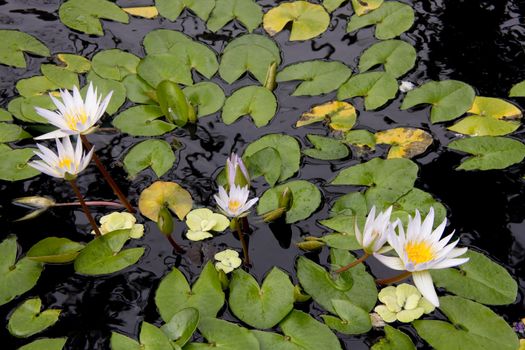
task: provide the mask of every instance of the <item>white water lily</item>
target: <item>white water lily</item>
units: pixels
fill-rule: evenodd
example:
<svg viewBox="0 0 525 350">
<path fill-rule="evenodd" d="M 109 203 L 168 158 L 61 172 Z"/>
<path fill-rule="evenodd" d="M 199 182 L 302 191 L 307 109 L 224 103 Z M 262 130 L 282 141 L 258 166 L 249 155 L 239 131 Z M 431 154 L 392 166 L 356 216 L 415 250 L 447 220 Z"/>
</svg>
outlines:
<svg viewBox="0 0 525 350">
<path fill-rule="evenodd" d="M 381 212 L 375 217 L 376 207 L 373 206 L 368 215 L 365 224 L 363 232 L 360 231 L 356 221 L 355 226 L 355 233 L 356 239 L 360 245 L 367 254 L 372 254 L 377 252 L 381 253 L 391 249 L 389 248 L 385 249 L 384 246 L 387 241 L 388 234 L 393 228 L 390 219 L 392 211 L 392 207 L 389 207 L 385 212 Z"/>
<path fill-rule="evenodd" d="M 446 225 L 446 219 L 434 230 L 432 230 L 434 221 L 434 211 L 432 207 L 422 223 L 419 211 L 417 210 L 414 218 L 409 216 L 406 234 L 404 229 L 400 221 L 395 224 L 399 231 L 397 235 L 394 229 L 390 231 L 388 237 L 388 242 L 398 255 L 398 257 L 386 256 L 376 253 L 374 255 L 377 259 L 390 268 L 397 270 L 405 270 L 411 272 L 414 283 L 423 296 L 435 306 L 439 307 L 439 300 L 435 290 L 429 269 L 442 269 L 460 265 L 468 261 L 468 258 L 457 258 L 467 252 L 467 248 L 455 248 L 459 240 L 446 244 L 451 240 L 453 233 L 441 239 L 443 233 Z"/>
<path fill-rule="evenodd" d="M 239 253 L 231 249 L 227 249 L 214 255 L 215 260 L 217 260 L 215 266 L 217 270 L 222 270 L 225 274 L 229 273 L 241 265 L 242 261 L 239 257 Z"/>
<path fill-rule="evenodd" d="M 218 214 L 206 208 L 199 208 L 201 209 L 196 209 L 189 212 L 186 217 L 186 223 L 189 229 L 186 235 L 189 240 L 198 241 L 214 237 L 209 231 L 222 232 L 229 226 L 230 222 L 224 215 Z"/>
<path fill-rule="evenodd" d="M 130 230 L 130 237 L 134 239 L 140 239 L 144 234 L 144 226 L 141 224 L 136 224 L 136 218 L 132 214 L 125 212 L 114 212 L 100 218 L 100 233 L 103 235 L 112 231 L 128 229 Z M 95 232 L 93 231 L 90 233 L 95 234 Z"/>
<path fill-rule="evenodd" d="M 249 210 L 259 199 L 256 197 L 248 201 L 249 193 L 248 186 L 243 187 L 232 185 L 229 190 L 228 194 L 224 188 L 225 187 L 220 186 L 218 195 L 214 195 L 215 200 L 220 208 L 227 216 L 235 218 L 240 217 L 246 216 L 248 214 Z"/>
<path fill-rule="evenodd" d="M 111 91 L 102 101 L 102 95 L 97 95 L 97 90 L 90 82 L 85 100 L 84 101 L 78 89 L 75 85 L 73 89 L 73 94 L 66 90 L 60 90 L 61 101 L 50 95 L 51 99 L 59 111 L 52 111 L 35 106 L 37 113 L 43 117 L 51 124 L 59 129 L 49 133 L 36 137 L 37 140 L 58 138 L 70 135 L 83 134 L 87 134 L 93 131 L 95 125 L 104 113 L 110 101 L 112 95 Z"/>
<path fill-rule="evenodd" d="M 228 183 L 230 187 L 234 185 L 241 186 L 250 186 L 250 176 L 248 171 L 241 158 L 236 153 L 232 153 L 228 159 L 227 158 L 226 172 L 228 180 Z"/>
<path fill-rule="evenodd" d="M 58 178 L 63 178 L 67 180 L 70 180 L 74 178 L 87 167 L 93 154 L 94 148 L 92 148 L 86 155 L 83 151 L 82 142 L 78 136 L 76 146 L 74 149 L 69 137 L 65 137 L 62 143 L 58 138 L 56 141 L 57 153 L 55 153 L 48 148 L 40 144 L 36 144 L 40 151 L 33 151 L 41 160 L 32 161 L 27 164 L 32 167 L 48 175 Z"/>
</svg>

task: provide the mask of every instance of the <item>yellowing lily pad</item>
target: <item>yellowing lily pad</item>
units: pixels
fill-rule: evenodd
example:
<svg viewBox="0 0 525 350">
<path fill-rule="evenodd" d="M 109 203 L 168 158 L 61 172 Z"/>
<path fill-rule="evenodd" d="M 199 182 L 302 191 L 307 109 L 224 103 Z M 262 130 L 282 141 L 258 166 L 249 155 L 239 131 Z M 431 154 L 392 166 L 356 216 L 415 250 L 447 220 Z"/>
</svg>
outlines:
<svg viewBox="0 0 525 350">
<path fill-rule="evenodd" d="M 377 132 L 375 135 L 376 139 L 376 143 L 388 144 L 392 145 L 388 154 L 388 159 L 397 158 L 411 158 L 424 152 L 432 143 L 433 139 L 430 134 L 420 129 L 412 128 L 394 128 L 388 130 Z"/>
<path fill-rule="evenodd" d="M 145 6 L 143 7 L 134 7 L 122 8 L 124 11 L 131 15 L 139 17 L 150 19 L 157 17 L 159 13 L 156 6 Z"/>
<path fill-rule="evenodd" d="M 81 56 L 73 54 L 62 53 L 57 55 L 57 59 L 65 65 L 65 69 L 69 70 L 76 73 L 84 73 L 88 72 L 91 68 L 91 63 L 88 59 Z"/>
<path fill-rule="evenodd" d="M 303 113 L 297 122 L 295 127 L 299 127 L 323 121 L 329 125 L 332 130 L 342 131 L 345 132 L 349 130 L 354 126 L 357 117 L 357 113 L 354 107 L 349 103 L 341 101 L 331 101 L 321 105 L 315 106 L 307 112 Z"/>
<path fill-rule="evenodd" d="M 316 37 L 326 30 L 330 21 L 330 17 L 321 5 L 313 4 L 306 1 L 294 1 L 296 2 L 285 3 L 273 8 L 266 13 L 263 18 L 263 26 L 267 33 L 272 36 L 282 31 L 288 22 L 293 21 L 290 37 L 290 41 L 303 40 L 307 40 Z"/>
<path fill-rule="evenodd" d="M 174 182 L 157 181 L 143 191 L 140 196 L 139 201 L 139 209 L 141 214 L 153 221 L 157 222 L 161 209 L 165 207 L 169 208 L 172 212 L 176 214 L 181 221 L 191 209 L 193 204 L 190 193 Z"/>
<path fill-rule="evenodd" d="M 383 0 L 369 0 L 365 1 L 357 0 L 352 0 L 352 4 L 354 11 L 357 15 L 357 16 L 361 16 L 366 14 L 369 12 L 378 8 L 383 4 Z"/>
</svg>

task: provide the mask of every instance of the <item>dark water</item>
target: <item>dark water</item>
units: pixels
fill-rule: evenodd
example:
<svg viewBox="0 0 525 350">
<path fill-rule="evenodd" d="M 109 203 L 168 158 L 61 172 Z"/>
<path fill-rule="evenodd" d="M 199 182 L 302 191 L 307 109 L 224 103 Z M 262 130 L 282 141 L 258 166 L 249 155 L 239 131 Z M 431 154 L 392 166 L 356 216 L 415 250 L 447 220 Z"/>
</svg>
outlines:
<svg viewBox="0 0 525 350">
<path fill-rule="evenodd" d="M 525 202 L 521 165 L 516 165 L 504 171 L 458 172 L 454 170 L 462 157 L 443 147 L 455 136 L 442 125 L 429 125 L 427 107 L 408 112 L 399 110 L 401 95 L 391 103 L 379 111 L 365 112 L 361 98 L 353 102 L 360 112 L 356 128 L 374 131 L 399 126 L 414 126 L 432 132 L 435 142 L 425 154 L 416 158 L 420 171 L 417 187 L 431 193 L 448 208 L 449 230 L 455 229 L 463 244 L 485 252 L 507 268 L 520 282 L 520 294 L 515 304 L 495 309 L 510 323 L 524 316 L 523 295 L 524 288 Z M 177 225 L 174 237 L 189 250 L 185 256 L 176 256 L 171 247 L 151 223 L 147 223 L 147 232 L 143 240 L 133 243 L 148 248 L 139 264 L 112 276 L 92 278 L 76 275 L 71 266 L 47 266 L 37 286 L 20 298 L 0 308 L 0 318 L 4 320 L 17 303 L 31 296 L 41 296 L 45 307 L 61 308 L 63 312 L 58 323 L 38 336 L 68 336 L 67 349 L 109 349 L 108 336 L 112 330 L 136 337 L 141 321 L 161 323 L 152 297 L 161 278 L 176 265 L 192 280 L 207 260 L 217 251 L 229 247 L 240 248 L 240 243 L 229 233 L 200 244 L 182 239 L 185 224 Z M 401 38 L 415 46 L 418 52 L 418 64 L 404 79 L 420 84 L 430 79 L 458 79 L 473 85 L 480 95 L 505 98 L 513 84 L 525 79 L 525 20 L 519 15 L 525 13 L 525 1 L 434 0 L 414 2 L 417 23 Z M 305 147 L 307 133 L 326 135 L 327 131 L 323 126 L 293 127 L 300 114 L 312 106 L 335 98 L 335 93 L 314 97 L 290 97 L 297 83 L 280 83 L 275 92 L 279 102 L 278 114 L 268 126 L 258 129 L 245 117 L 229 127 L 221 123 L 219 114 L 201 119 L 194 133 L 187 130 L 177 130 L 165 136 L 168 141 L 176 139 L 184 145 L 177 153 L 177 164 L 163 179 L 177 182 L 190 191 L 197 204 L 214 207 L 212 196 L 216 190 L 214 179 L 230 152 L 242 152 L 247 144 L 266 134 L 283 132 L 295 136 Z M 105 37 L 92 37 L 69 30 L 58 21 L 59 0 L 0 0 L 0 29 L 21 29 L 40 38 L 54 54 L 62 52 L 75 53 L 91 58 L 100 49 L 118 48 L 142 56 L 141 38 L 152 29 L 163 28 L 179 30 L 211 46 L 218 54 L 231 39 L 245 32 L 238 24 L 230 24 L 216 34 L 209 33 L 200 19 L 185 13 L 174 23 L 161 18 L 150 20 L 131 18 L 129 26 L 105 21 Z M 340 169 L 385 154 L 386 149 L 380 147 L 375 154 L 329 162 L 304 157 L 297 178 L 309 180 L 319 187 L 325 199 L 323 206 L 307 220 L 295 225 L 263 224 L 251 219 L 250 254 L 254 264 L 250 271 L 260 280 L 272 266 L 280 266 L 294 277 L 294 263 L 297 255 L 304 254 L 293 245 L 305 235 L 321 235 L 327 231 L 316 222 L 327 217 L 330 206 L 337 197 L 356 188 L 326 185 Z M 80 211 L 58 208 L 32 221 L 12 223 L 23 212 L 9 204 L 12 199 L 22 195 L 48 195 L 59 201 L 70 201 L 74 194 L 64 183 L 40 175 L 33 180 L 11 184 L 0 182 L 1 238 L 15 233 L 24 252 L 34 243 L 48 236 L 68 237 L 73 240 L 90 241 L 90 229 Z M 333 13 L 330 29 L 320 37 L 306 42 L 289 42 L 287 30 L 275 37 L 282 51 L 283 66 L 296 62 L 315 59 L 341 60 L 354 69 L 362 51 L 376 41 L 370 28 L 349 36 L 345 31 L 347 21 L 352 12 L 347 5 Z M 100 133 L 90 137 L 102 158 L 135 204 L 139 193 L 156 179 L 151 171 L 142 172 L 134 182 L 127 181 L 121 162 L 128 149 L 142 138 Z M 0 106 L 5 107 L 16 94 L 14 86 L 17 80 L 39 74 L 40 64 L 48 62 L 45 58 L 30 57 L 28 70 L 0 66 Z M 115 198 L 93 166 L 80 176 L 81 189 L 90 200 Z M 368 349 L 381 335 L 380 331 L 357 337 L 341 336 L 346 349 Z M 10 337 L 5 327 L 0 327 L 1 349 L 13 349 L 27 342 Z M 241 86 L 255 84 L 247 76 L 230 86 L 215 77 L 228 95 Z M 369 266 L 377 278 L 391 274 L 373 261 Z M 327 249 L 320 254 L 307 254 L 311 258 L 327 266 Z M 147 1 L 122 1 L 116 2 L 123 6 L 152 5 Z M 420 349 L 428 348 L 409 327 L 401 327 L 411 334 Z M 259 180 L 254 189 L 260 196 L 268 186 Z M 263 0 L 257 2 L 267 8 L 282 1 Z M 300 306 L 318 315 L 314 305 Z M 521 127 L 513 136 L 523 139 L 523 131 Z M 97 217 L 106 214 L 108 210 L 98 210 Z M 515 101 L 525 107 L 525 99 Z M 232 319 L 226 310 L 223 318 Z"/>
</svg>

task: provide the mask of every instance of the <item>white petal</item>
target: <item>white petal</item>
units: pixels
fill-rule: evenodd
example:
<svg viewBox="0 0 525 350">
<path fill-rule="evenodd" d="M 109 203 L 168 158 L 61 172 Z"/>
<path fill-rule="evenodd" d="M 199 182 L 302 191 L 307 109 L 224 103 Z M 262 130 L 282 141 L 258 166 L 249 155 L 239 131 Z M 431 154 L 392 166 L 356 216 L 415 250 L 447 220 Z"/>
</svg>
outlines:
<svg viewBox="0 0 525 350">
<path fill-rule="evenodd" d="M 73 134 L 74 133 L 69 133 L 65 130 L 59 129 L 54 131 L 38 136 L 33 139 L 38 140 L 52 139 L 61 138 L 69 136 Z"/>
<path fill-rule="evenodd" d="M 425 219 L 422 224 L 420 233 L 419 234 L 424 236 L 429 238 L 431 234 L 434 221 L 434 211 L 433 207 L 431 207 Z"/>
<path fill-rule="evenodd" d="M 386 266 L 392 269 L 401 271 L 405 270 L 405 266 L 402 260 L 398 257 L 392 257 L 374 253 L 373 256 Z"/>
<path fill-rule="evenodd" d="M 428 271 L 421 271 L 419 272 L 413 272 L 412 277 L 415 284 L 418 289 L 425 298 L 436 307 L 439 307 L 439 300 L 436 292 L 434 287 L 432 277 Z"/>
<path fill-rule="evenodd" d="M 435 269 L 442 269 L 457 266 L 465 263 L 469 261 L 469 258 L 456 258 L 452 259 L 446 259 L 442 261 L 432 265 L 431 266 L 430 268 Z"/>
</svg>

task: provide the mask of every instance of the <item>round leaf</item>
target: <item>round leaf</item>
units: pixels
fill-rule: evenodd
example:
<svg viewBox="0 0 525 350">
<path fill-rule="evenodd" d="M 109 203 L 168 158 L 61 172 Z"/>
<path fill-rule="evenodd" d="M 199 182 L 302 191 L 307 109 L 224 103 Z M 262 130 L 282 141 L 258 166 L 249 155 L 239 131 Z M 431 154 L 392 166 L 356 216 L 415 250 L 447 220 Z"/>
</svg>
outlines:
<svg viewBox="0 0 525 350">
<path fill-rule="evenodd" d="M 214 8 L 207 23 L 207 27 L 213 32 L 216 32 L 232 20 L 236 19 L 246 27 L 249 32 L 251 32 L 259 26 L 262 21 L 262 8 L 253 0 L 216 0 Z"/>
<path fill-rule="evenodd" d="M 39 339 L 34 341 L 19 348 L 16 350 L 62 350 L 65 345 L 67 338 L 45 338 Z"/>
<path fill-rule="evenodd" d="M 53 84 L 60 88 L 72 90 L 74 86 L 79 86 L 79 80 L 77 74 L 65 68 L 50 64 L 43 64 L 40 68 L 43 75 Z"/>
<path fill-rule="evenodd" d="M 54 309 L 48 309 L 41 312 L 41 302 L 40 298 L 33 298 L 25 301 L 19 306 L 14 311 L 9 318 L 8 329 L 12 336 L 25 338 L 29 337 L 42 331 L 56 323 L 62 310 Z"/>
<path fill-rule="evenodd" d="M 106 19 L 128 24 L 129 19 L 127 13 L 114 3 L 107 0 L 92 0 L 88 1 L 80 0 L 68 0 L 60 5 L 59 12 L 60 20 L 67 26 L 71 28 L 87 34 L 92 34 L 100 36 L 104 35 L 100 19 Z"/>
<path fill-rule="evenodd" d="M 396 79 L 387 72 L 369 72 L 365 73 L 361 73 L 352 77 L 342 85 L 340 87 L 337 94 L 337 98 L 341 100 L 359 96 L 363 96 L 365 100 L 365 109 L 370 110 L 377 109 L 385 104 L 396 96 L 398 89 L 398 85 Z"/>
<path fill-rule="evenodd" d="M 201 343 L 190 343 L 183 348 L 186 350 L 197 350 L 205 348 L 210 348 L 212 343 L 214 349 L 221 350 L 221 349 L 228 350 L 258 350 L 260 349 L 258 341 L 250 331 L 236 324 L 228 322 L 223 320 L 206 317 L 201 320 L 198 327 L 200 332 L 209 343 L 205 345 Z"/>
<path fill-rule="evenodd" d="M 220 86 L 212 82 L 201 82 L 191 86 L 186 87 L 183 91 L 190 103 L 196 109 L 198 118 L 213 114 L 220 110 L 224 103 L 225 97 L 223 90 Z"/>
<path fill-rule="evenodd" d="M 139 200 L 139 208 L 142 215 L 157 223 L 161 209 L 167 206 L 181 220 L 183 220 L 187 213 L 191 210 L 193 203 L 190 193 L 174 182 L 157 181 L 141 192 Z"/>
<path fill-rule="evenodd" d="M 240 117 L 246 115 L 251 116 L 256 126 L 261 127 L 267 125 L 270 120 L 274 117 L 277 109 L 277 104 L 276 99 L 272 92 L 263 87 L 257 86 L 246 86 L 235 91 L 231 96 L 226 99 L 222 112 L 222 118 L 225 124 L 229 125 L 236 121 Z"/>
<path fill-rule="evenodd" d="M 323 160 L 335 160 L 344 158 L 349 155 L 349 151 L 347 147 L 339 140 L 329 137 L 325 137 L 316 135 L 308 134 L 307 137 L 310 142 L 314 145 L 314 148 L 310 148 L 303 151 L 304 154 L 310 157 Z"/>
<path fill-rule="evenodd" d="M 372 327 L 370 316 L 368 312 L 347 300 L 338 300 L 334 299 L 332 302 L 334 309 L 339 317 L 335 317 L 328 315 L 321 315 L 325 323 L 331 328 L 343 334 L 360 334 L 368 332 Z"/>
<path fill-rule="evenodd" d="M 332 130 L 348 132 L 355 124 L 357 117 L 357 113 L 354 107 L 350 103 L 339 101 L 332 101 L 311 108 L 308 112 L 303 113 L 297 122 L 295 127 L 299 127 L 322 121 L 326 122 Z"/>
<path fill-rule="evenodd" d="M 377 65 L 383 65 L 386 72 L 396 78 L 402 76 L 414 67 L 417 54 L 415 48 L 408 43 L 400 40 L 389 40 L 379 42 L 371 46 L 363 52 L 359 60 L 359 72 L 365 72 Z"/>
<path fill-rule="evenodd" d="M 148 55 L 143 59 L 142 59 L 137 68 L 138 75 L 149 84 L 156 88 L 158 84 L 165 80 L 186 85 L 192 85 L 193 81 L 190 69 L 186 63 L 179 57 L 170 53 L 168 54 L 160 54 Z"/>
<path fill-rule="evenodd" d="M 92 83 L 97 89 L 97 93 L 103 96 L 107 96 L 111 92 L 113 92 L 111 99 L 106 110 L 107 114 L 111 115 L 118 111 L 119 108 L 124 104 L 126 97 L 126 89 L 123 84 L 117 81 L 109 79 L 105 79 L 97 75 L 94 71 L 90 71 L 87 76 L 87 81 Z M 86 92 L 87 94 L 88 85 L 81 89 L 81 93 L 85 98 Z"/>
<path fill-rule="evenodd" d="M 389 149 L 388 157 L 389 159 L 396 158 L 412 158 L 425 152 L 428 147 L 432 144 L 433 140 L 432 136 L 423 130 L 414 128 L 395 128 L 375 133 L 376 143 L 379 144 L 389 144 L 393 146 Z"/>
<path fill-rule="evenodd" d="M 14 124 L 4 123 L 0 123 L 0 143 L 12 142 L 31 137 L 31 135 L 26 132 L 23 128 L 19 126 Z"/>
<path fill-rule="evenodd" d="M 373 10 L 377 9 L 378 8 L 383 4 L 383 0 L 370 0 L 364 1 L 356 0 L 352 0 L 352 6 L 357 16 L 361 16 L 368 13 Z"/>
<path fill-rule="evenodd" d="M 164 115 L 158 106 L 148 105 L 138 106 L 129 108 L 115 117 L 113 121 L 113 125 L 125 133 L 135 136 L 155 136 L 164 134 L 174 129 L 176 125 L 160 120 L 156 120 Z"/>
<path fill-rule="evenodd" d="M 525 81 L 523 81 L 519 83 L 514 85 L 511 89 L 509 93 L 509 96 L 512 97 L 524 97 L 525 95 Z"/>
<path fill-rule="evenodd" d="M 2 150 L 4 151 L 0 153 L 0 179 L 8 181 L 17 181 L 27 179 L 38 175 L 40 172 L 33 168 L 27 165 L 27 163 L 34 155 L 34 149 L 27 148 L 13 150 L 9 149 Z"/>
<path fill-rule="evenodd" d="M 186 8 L 191 10 L 193 12 L 200 18 L 204 21 L 208 20 L 209 15 L 213 9 L 215 5 L 215 0 L 155 0 L 156 7 L 157 7 L 160 14 L 165 17 L 171 21 L 175 21 L 179 16 L 182 11 Z"/>
<path fill-rule="evenodd" d="M 184 346 L 191 338 L 197 327 L 199 323 L 199 313 L 197 309 L 190 307 L 181 310 L 174 315 L 166 324 L 161 327 L 162 331 L 172 340 L 177 342 L 175 343 L 180 346 Z"/>
<path fill-rule="evenodd" d="M 65 263 L 72 262 L 78 255 L 80 251 L 84 248 L 83 244 L 72 241 L 66 238 L 48 237 L 42 240 L 41 240 L 31 247 L 27 253 L 26 256 L 32 260 L 45 263 Z"/>
<path fill-rule="evenodd" d="M 371 350 L 416 350 L 416 348 L 412 341 L 408 335 L 388 325 L 384 327 L 385 335 L 386 336 L 372 346 Z"/>
<path fill-rule="evenodd" d="M 168 170 L 172 168 L 175 161 L 175 155 L 170 145 L 165 140 L 146 140 L 134 146 L 125 157 L 123 162 L 126 170 L 131 177 L 135 177 L 138 173 L 147 168 L 151 167 L 157 176 L 160 177 L 165 174 Z"/>
<path fill-rule="evenodd" d="M 130 53 L 117 49 L 111 49 L 109 50 L 104 50 L 97 53 L 92 60 L 92 68 L 100 77 L 113 80 L 122 81 L 127 75 L 136 73 L 136 69 L 140 59 L 136 56 Z"/>
<path fill-rule="evenodd" d="M 2 37 L 2 41 L 0 43 L 0 64 L 3 64 L 20 68 L 26 68 L 26 63 L 24 53 L 25 52 L 44 57 L 50 56 L 50 51 L 43 43 L 34 37 L 26 33 L 15 30 L 4 30 L 0 30 L 0 37 Z"/>
</svg>

